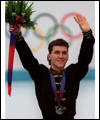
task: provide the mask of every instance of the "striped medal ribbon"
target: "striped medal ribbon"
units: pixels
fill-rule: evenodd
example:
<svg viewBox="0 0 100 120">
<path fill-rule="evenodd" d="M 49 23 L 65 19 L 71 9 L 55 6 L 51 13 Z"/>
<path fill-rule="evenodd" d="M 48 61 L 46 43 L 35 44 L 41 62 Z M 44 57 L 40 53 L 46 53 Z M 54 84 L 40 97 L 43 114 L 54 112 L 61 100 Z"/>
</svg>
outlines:
<svg viewBox="0 0 100 120">
<path fill-rule="evenodd" d="M 53 75 L 51 71 L 51 67 L 50 70 L 50 77 L 53 91 L 55 97 L 58 103 L 58 105 L 55 110 L 57 114 L 62 115 L 64 113 L 64 109 L 63 106 L 60 105 L 63 95 L 64 91 L 65 84 L 66 80 L 65 69 L 64 69 L 61 81 L 60 90 L 59 95 L 59 99 L 58 97 L 57 90 L 55 82 L 55 77 L 54 79 Z"/>
</svg>

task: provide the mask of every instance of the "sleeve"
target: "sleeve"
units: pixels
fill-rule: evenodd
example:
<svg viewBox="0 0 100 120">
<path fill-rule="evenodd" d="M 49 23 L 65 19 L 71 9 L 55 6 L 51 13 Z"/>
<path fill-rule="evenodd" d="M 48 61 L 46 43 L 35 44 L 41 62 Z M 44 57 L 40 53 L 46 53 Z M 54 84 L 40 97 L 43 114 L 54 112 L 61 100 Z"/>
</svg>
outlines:
<svg viewBox="0 0 100 120">
<path fill-rule="evenodd" d="M 82 78 L 87 74 L 90 62 L 91 62 L 93 54 L 93 46 L 95 42 L 94 36 L 93 36 L 91 28 L 90 31 L 83 33 L 83 40 L 81 46 L 80 52 L 78 58 L 78 63 L 77 61 L 76 66 L 75 71 L 76 69 L 75 75 L 78 76 L 78 80 L 84 79 Z"/>
<path fill-rule="evenodd" d="M 20 58 L 21 62 L 23 66 L 29 73 L 32 79 L 36 80 L 37 78 L 38 80 L 40 75 L 41 77 L 42 71 L 38 61 L 33 55 L 29 47 L 25 41 L 21 33 L 21 32 L 17 34 L 16 33 L 15 39 L 16 37 L 16 45 L 15 46 Z"/>
</svg>

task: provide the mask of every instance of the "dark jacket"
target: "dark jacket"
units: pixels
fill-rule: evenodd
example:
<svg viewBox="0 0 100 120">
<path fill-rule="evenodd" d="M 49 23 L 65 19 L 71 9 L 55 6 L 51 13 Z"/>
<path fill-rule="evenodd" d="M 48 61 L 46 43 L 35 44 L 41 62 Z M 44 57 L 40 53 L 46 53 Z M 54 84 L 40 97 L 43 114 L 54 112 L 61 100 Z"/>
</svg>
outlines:
<svg viewBox="0 0 100 120">
<path fill-rule="evenodd" d="M 48 68 L 44 65 L 43 64 L 39 64 L 38 60 L 34 57 L 31 51 L 26 43 L 24 39 L 20 34 L 16 36 L 16 50 L 17 50 L 21 61 L 24 67 L 29 73 L 29 74 L 34 81 L 35 85 L 35 90 L 38 102 L 40 108 L 44 119 L 73 119 L 75 114 L 76 114 L 76 99 L 78 94 L 80 79 L 81 81 L 88 71 L 89 63 L 91 62 L 93 54 L 93 50 L 94 38 L 92 34 L 92 32 L 88 32 L 83 36 L 83 40 L 81 46 L 80 53 L 78 58 L 78 62 L 76 64 L 72 64 L 65 68 L 66 78 L 66 82 L 63 97 L 64 99 L 61 101 L 61 105 L 65 108 L 65 111 L 63 115 L 57 115 L 57 112 L 56 114 L 55 109 L 58 104 L 54 96 L 51 84 L 50 76 L 50 72 Z M 56 82 L 59 83 L 61 82 L 61 76 L 60 78 L 58 74 L 58 77 L 55 77 Z M 57 88 L 59 92 L 59 88 L 60 84 L 57 84 L 58 87 Z M 57 75 L 56 71 L 54 74 Z M 18 37 L 19 36 L 20 36 L 22 37 Z M 18 39 L 20 38 L 20 40 Z"/>
</svg>

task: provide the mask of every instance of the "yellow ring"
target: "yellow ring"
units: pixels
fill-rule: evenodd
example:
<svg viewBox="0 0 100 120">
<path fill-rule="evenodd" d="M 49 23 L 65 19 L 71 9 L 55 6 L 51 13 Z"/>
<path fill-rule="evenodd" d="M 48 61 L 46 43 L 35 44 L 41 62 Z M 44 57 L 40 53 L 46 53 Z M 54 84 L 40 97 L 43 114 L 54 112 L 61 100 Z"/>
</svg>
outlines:
<svg viewBox="0 0 100 120">
<path fill-rule="evenodd" d="M 34 52 L 38 51 L 43 45 L 44 43 L 44 39 L 42 39 L 42 41 L 41 39 L 39 44 L 36 48 L 32 48 L 31 51 Z M 35 31 L 40 35 L 38 36 L 43 36 L 43 32 L 36 26 L 35 27 Z M 25 34 L 23 33 L 27 30 L 24 28 L 21 29 L 22 34 Z"/>
<path fill-rule="evenodd" d="M 36 48 L 32 48 L 31 51 L 34 52 L 38 51 L 43 45 L 44 43 L 44 39 L 42 39 L 42 41 L 41 39 L 39 44 Z M 35 31 L 38 32 L 38 33 L 41 37 L 42 34 L 43 37 L 43 33 L 36 25 L 35 27 Z"/>
</svg>

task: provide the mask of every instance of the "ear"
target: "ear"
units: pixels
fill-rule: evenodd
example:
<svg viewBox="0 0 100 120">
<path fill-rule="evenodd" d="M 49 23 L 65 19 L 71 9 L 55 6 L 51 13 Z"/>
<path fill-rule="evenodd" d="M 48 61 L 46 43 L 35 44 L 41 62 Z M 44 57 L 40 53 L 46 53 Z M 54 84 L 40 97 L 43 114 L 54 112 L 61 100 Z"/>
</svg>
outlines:
<svg viewBox="0 0 100 120">
<path fill-rule="evenodd" d="M 51 60 L 50 54 L 48 54 L 48 60 Z"/>
</svg>

